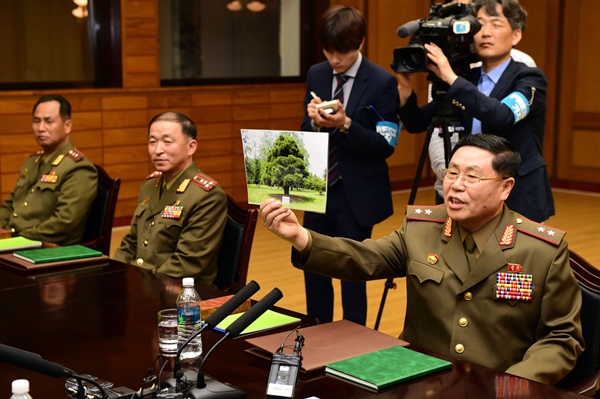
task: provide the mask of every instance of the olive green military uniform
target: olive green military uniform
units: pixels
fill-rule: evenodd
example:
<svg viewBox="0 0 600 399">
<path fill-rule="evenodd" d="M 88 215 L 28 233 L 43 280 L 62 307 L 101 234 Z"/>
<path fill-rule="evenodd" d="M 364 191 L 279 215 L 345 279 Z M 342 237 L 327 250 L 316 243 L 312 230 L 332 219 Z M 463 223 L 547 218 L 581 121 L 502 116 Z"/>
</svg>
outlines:
<svg viewBox="0 0 600 399">
<path fill-rule="evenodd" d="M 470 269 L 457 223 L 448 217 L 444 206 L 409 207 L 401 228 L 390 235 L 379 239 L 360 242 L 344 239 L 335 239 L 311 232 L 312 246 L 302 253 L 294 251 L 292 259 L 296 267 L 333 277 L 357 281 L 401 277 L 406 277 L 407 305 L 405 324 L 401 337 L 416 346 L 541 382 L 555 384 L 571 370 L 583 348 L 583 341 L 580 322 L 581 292 L 570 268 L 567 244 L 563 238 L 565 233 L 551 227 L 533 222 L 511 211 L 505 206 L 496 227 L 489 225 L 491 235 L 487 243 L 477 243 L 481 254 Z"/>
<path fill-rule="evenodd" d="M 0 209 L 0 227 L 11 231 L 13 235 L 19 235 L 31 239 L 62 245 L 69 245 L 79 243 L 83 236 L 88 214 L 97 192 L 97 171 L 93 163 L 80 152 L 70 142 L 45 160 L 43 151 L 39 151 L 31 156 L 23 165 L 13 191 L 7 198 Z"/>
<path fill-rule="evenodd" d="M 193 162 L 176 180 L 169 188 L 165 188 L 161 196 L 160 192 L 163 185 L 163 179 L 160 172 L 156 172 L 149 176 L 142 185 L 139 197 L 139 203 L 132 218 L 130 231 L 123 239 L 120 247 L 115 254 L 115 259 L 174 277 L 195 277 L 201 284 L 212 285 L 216 277 L 218 257 L 227 216 L 227 202 L 225 193 L 215 180 L 203 174 Z"/>
</svg>

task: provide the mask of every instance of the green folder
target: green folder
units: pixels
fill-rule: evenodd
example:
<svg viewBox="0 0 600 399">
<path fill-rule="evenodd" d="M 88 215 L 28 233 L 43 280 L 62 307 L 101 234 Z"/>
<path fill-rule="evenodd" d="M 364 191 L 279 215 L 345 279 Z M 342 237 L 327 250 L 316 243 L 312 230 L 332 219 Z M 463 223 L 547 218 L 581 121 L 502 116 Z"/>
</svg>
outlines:
<svg viewBox="0 0 600 399">
<path fill-rule="evenodd" d="M 273 328 L 292 323 L 299 322 L 300 318 L 293 317 L 270 310 L 268 310 L 246 328 L 241 334 L 245 334 Z M 236 320 L 244 313 L 238 313 L 227 316 L 222 322 L 217 325 L 214 329 L 218 331 L 223 332 Z"/>
<path fill-rule="evenodd" d="M 44 248 L 28 250 L 16 251 L 12 254 L 16 257 L 35 264 L 44 263 L 64 261 L 78 259 L 98 257 L 102 256 L 102 252 L 80 245 L 72 245 L 68 246 L 63 246 L 48 248 Z"/>
<path fill-rule="evenodd" d="M 402 382 L 451 367 L 451 362 L 434 357 L 399 346 L 393 346 L 388 348 L 353 357 L 326 365 L 325 373 L 351 381 L 376 391 L 389 387 Z"/>
<path fill-rule="evenodd" d="M 41 241 L 26 239 L 28 238 L 18 236 L 16 237 L 12 237 L 8 238 L 0 239 L 0 252 L 19 250 L 24 249 L 35 248 L 39 248 L 43 245 Z"/>
</svg>

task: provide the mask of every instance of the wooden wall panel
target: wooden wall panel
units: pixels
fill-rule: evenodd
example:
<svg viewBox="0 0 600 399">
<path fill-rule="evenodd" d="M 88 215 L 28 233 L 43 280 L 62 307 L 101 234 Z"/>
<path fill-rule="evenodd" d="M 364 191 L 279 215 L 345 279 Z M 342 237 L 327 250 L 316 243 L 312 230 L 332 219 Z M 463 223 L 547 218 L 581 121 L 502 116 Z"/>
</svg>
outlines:
<svg viewBox="0 0 600 399">
<path fill-rule="evenodd" d="M 561 73 L 560 86 L 560 95 L 558 101 L 558 116 L 557 157 L 557 166 L 556 177 L 565 181 L 572 182 L 600 184 L 600 166 L 598 162 L 600 151 L 600 101 L 598 95 L 600 91 L 600 75 L 597 70 L 597 66 L 600 62 L 600 54 L 597 50 L 600 45 L 600 35 L 596 26 L 589 21 L 600 21 L 600 2 L 593 0 L 572 0 L 563 8 L 564 22 L 561 26 L 561 43 L 562 52 L 560 62 Z"/>
<path fill-rule="evenodd" d="M 302 104 L 305 88 L 303 83 L 234 85 L 167 88 L 160 88 L 158 28 L 158 0 L 128 0 L 121 3 L 122 20 L 123 88 L 92 90 L 65 90 L 60 93 L 69 99 L 73 107 L 73 141 L 93 161 L 104 166 L 111 176 L 121 176 L 122 183 L 117 212 L 117 224 L 128 223 L 136 205 L 140 184 L 153 169 L 147 154 L 147 125 L 151 117 L 162 111 L 177 110 L 190 116 L 198 124 L 200 145 L 195 158 L 200 167 L 219 181 L 230 195 L 242 202 L 247 199 L 240 129 L 265 129 L 298 130 L 304 112 Z M 587 183 L 597 183 L 600 175 L 598 161 L 600 129 L 599 76 L 594 70 L 598 64 L 600 39 L 594 24 L 585 23 L 599 18 L 600 1 L 591 0 L 538 0 L 521 0 L 529 12 L 529 24 L 519 48 L 531 54 L 548 76 L 549 86 L 545 156 L 548 163 L 557 167 L 549 169 L 552 178 Z M 43 91 L 0 92 L 0 195 L 3 199 L 12 190 L 21 164 L 37 147 L 31 131 L 31 108 Z M 385 68 L 389 68 L 393 49 L 406 44 L 408 40 L 396 37 L 396 28 L 409 21 L 428 16 L 430 1 L 362 0 L 336 1 L 330 3 L 352 5 L 364 12 L 368 19 L 367 58 Z M 410 187 L 422 148 L 423 134 L 412 135 L 402 131 L 397 149 L 388 161 L 392 183 L 395 187 Z M 426 74 L 415 74 L 414 85 L 421 99 L 425 98 Z M 430 178 L 429 166 L 427 162 L 424 176 Z M 544 38 L 544 45 L 540 46 L 540 38 Z"/>
</svg>

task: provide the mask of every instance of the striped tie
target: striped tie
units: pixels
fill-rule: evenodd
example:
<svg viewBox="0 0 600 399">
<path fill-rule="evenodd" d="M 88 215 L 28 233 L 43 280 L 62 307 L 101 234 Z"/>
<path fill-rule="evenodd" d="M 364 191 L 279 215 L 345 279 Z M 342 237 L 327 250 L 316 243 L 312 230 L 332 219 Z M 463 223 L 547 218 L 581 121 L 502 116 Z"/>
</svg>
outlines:
<svg viewBox="0 0 600 399">
<path fill-rule="evenodd" d="M 330 133 L 329 139 L 328 178 L 328 185 L 331 186 L 341 179 L 341 171 L 339 165 L 337 150 L 340 138 L 340 132 L 336 129 Z M 339 100 L 343 106 L 344 94 L 343 84 L 347 81 L 348 77 L 344 75 L 336 74 L 333 76 L 335 76 L 337 83 L 333 98 Z"/>
</svg>

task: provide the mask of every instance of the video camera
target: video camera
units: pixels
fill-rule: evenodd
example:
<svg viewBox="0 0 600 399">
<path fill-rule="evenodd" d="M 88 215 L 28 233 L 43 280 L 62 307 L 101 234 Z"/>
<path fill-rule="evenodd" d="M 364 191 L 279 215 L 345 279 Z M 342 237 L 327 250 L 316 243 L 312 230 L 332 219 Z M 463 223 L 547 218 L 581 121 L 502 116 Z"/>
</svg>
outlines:
<svg viewBox="0 0 600 399">
<path fill-rule="evenodd" d="M 434 43 L 440 47 L 447 58 L 455 73 L 460 75 L 469 69 L 471 63 L 477 62 L 473 38 L 476 33 L 481 29 L 481 25 L 477 19 L 471 12 L 471 4 L 451 3 L 443 5 L 438 3 L 430 6 L 430 13 L 427 18 L 409 22 L 398 28 L 397 35 L 402 38 L 412 35 L 408 45 L 394 49 L 394 58 L 391 64 L 392 69 L 399 73 L 406 73 L 428 71 L 427 66 L 428 61 L 427 52 L 423 45 L 429 43 Z"/>
</svg>

